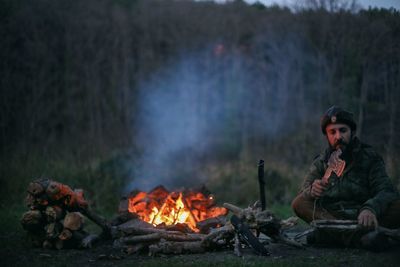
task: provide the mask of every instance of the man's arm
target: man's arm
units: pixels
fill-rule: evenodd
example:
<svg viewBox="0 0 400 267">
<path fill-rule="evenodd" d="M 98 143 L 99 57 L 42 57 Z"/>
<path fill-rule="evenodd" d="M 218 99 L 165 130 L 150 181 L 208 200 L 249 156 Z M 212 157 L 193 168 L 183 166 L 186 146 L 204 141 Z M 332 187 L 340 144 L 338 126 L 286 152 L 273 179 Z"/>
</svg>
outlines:
<svg viewBox="0 0 400 267">
<path fill-rule="evenodd" d="M 372 197 L 363 204 L 360 214 L 363 210 L 367 209 L 374 213 L 378 219 L 382 214 L 383 214 L 390 203 L 395 200 L 399 199 L 399 195 L 392 183 L 386 172 L 385 167 L 383 160 L 380 156 L 376 156 L 373 161 L 373 164 L 371 168 L 368 176 L 371 193 Z"/>
<path fill-rule="evenodd" d="M 315 181 L 319 181 L 322 182 L 321 178 L 324 173 L 324 169 L 323 162 L 319 157 L 314 160 L 307 173 L 304 179 L 301 192 L 305 197 L 314 198 L 315 196 L 312 192 L 312 188 L 315 184 Z M 314 190 L 316 189 L 315 187 Z"/>
</svg>

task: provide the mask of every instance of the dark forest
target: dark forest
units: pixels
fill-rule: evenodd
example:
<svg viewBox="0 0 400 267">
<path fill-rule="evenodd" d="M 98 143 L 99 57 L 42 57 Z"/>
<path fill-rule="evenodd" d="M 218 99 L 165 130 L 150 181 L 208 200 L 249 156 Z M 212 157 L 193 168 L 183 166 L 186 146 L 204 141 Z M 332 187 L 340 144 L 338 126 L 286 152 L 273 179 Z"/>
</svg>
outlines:
<svg viewBox="0 0 400 267">
<path fill-rule="evenodd" d="M 120 196 L 136 188 L 148 190 L 159 184 L 172 188 L 205 185 L 223 201 L 245 204 L 257 199 L 257 161 L 262 158 L 266 161 L 268 203 L 288 205 L 295 194 L 311 161 L 327 144 L 319 125 L 320 117 L 326 109 L 335 104 L 352 111 L 358 123 L 357 135 L 365 142 L 372 145 L 384 158 L 389 175 L 396 185 L 400 186 L 400 89 L 400 13 L 395 10 L 378 9 L 360 10 L 354 7 L 326 6 L 314 4 L 298 10 L 274 6 L 270 7 L 238 1 L 222 4 L 210 2 L 138 0 L 134 1 L 114 0 L 62 1 L 44 0 L 0 0 L 0 167 L 2 199 L 22 203 L 27 183 L 35 178 L 48 177 L 85 189 L 101 210 L 114 211 Z"/>
</svg>

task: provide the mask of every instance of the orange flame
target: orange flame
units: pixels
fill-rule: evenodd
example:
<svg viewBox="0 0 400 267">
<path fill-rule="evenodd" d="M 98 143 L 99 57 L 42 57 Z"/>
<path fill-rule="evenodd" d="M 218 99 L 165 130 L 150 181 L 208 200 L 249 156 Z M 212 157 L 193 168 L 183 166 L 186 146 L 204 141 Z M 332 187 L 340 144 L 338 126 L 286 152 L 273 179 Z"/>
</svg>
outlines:
<svg viewBox="0 0 400 267">
<path fill-rule="evenodd" d="M 190 191 L 184 193 L 182 192 L 168 192 L 164 187 L 160 186 L 148 193 L 144 192 L 139 192 L 135 195 L 129 198 L 129 212 L 138 214 L 141 219 L 154 225 L 155 226 L 162 224 L 168 225 L 185 224 L 195 232 L 199 232 L 199 230 L 196 226 L 197 222 L 203 221 L 203 220 L 221 215 L 226 215 L 228 211 L 224 208 L 215 206 L 213 195 L 206 197 L 203 193 Z"/>
</svg>

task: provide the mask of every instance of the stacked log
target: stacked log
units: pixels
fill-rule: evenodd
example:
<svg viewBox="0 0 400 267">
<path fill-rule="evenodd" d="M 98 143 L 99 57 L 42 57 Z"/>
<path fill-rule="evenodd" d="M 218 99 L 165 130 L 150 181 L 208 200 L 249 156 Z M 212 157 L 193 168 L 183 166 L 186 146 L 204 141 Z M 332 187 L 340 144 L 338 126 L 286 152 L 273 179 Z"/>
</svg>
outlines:
<svg viewBox="0 0 400 267">
<path fill-rule="evenodd" d="M 21 219 L 21 223 L 24 229 L 29 233 L 34 245 L 46 248 L 54 248 L 58 249 L 67 248 L 90 247 L 99 237 L 95 235 L 90 235 L 84 229 L 84 218 L 82 214 L 97 218 L 104 231 L 108 226 L 100 217 L 93 215 L 81 189 L 72 190 L 69 186 L 58 182 L 47 179 L 40 179 L 30 183 L 27 190 L 28 194 L 26 198 L 26 203 L 30 211 L 25 212 Z"/>
<path fill-rule="evenodd" d="M 125 219 L 121 223 L 121 218 L 115 219 L 116 224 L 111 227 L 111 235 L 114 240 L 114 247 L 121 248 L 128 254 L 137 253 L 148 253 L 149 255 L 164 254 L 203 253 L 209 251 L 214 251 L 224 249 L 232 249 L 236 255 L 241 256 L 240 248 L 247 245 L 239 236 L 230 222 L 226 220 L 226 216 L 221 216 L 207 219 L 197 223 L 198 233 L 179 225 L 172 226 L 155 226 L 142 220 L 137 217 L 129 218 L 124 214 L 120 216 Z M 266 235 L 274 242 L 281 242 L 288 245 L 298 247 L 302 247 L 300 243 L 288 238 L 283 234 L 283 230 L 294 226 L 298 222 L 294 217 L 284 220 L 278 219 L 271 211 L 262 211 L 256 204 L 244 209 L 225 202 L 224 207 L 240 217 L 255 233 L 260 232 Z"/>
<path fill-rule="evenodd" d="M 234 229 L 229 223 L 222 227 L 214 228 L 209 228 L 209 233 L 196 233 L 187 228 L 181 227 L 166 227 L 154 226 L 137 218 L 132 218 L 124 223 L 117 225 L 111 227 L 111 234 L 114 241 L 114 247 L 121 248 L 128 254 L 137 253 L 148 253 L 149 255 L 164 254 L 200 253 L 211 251 L 233 246 Z"/>
</svg>

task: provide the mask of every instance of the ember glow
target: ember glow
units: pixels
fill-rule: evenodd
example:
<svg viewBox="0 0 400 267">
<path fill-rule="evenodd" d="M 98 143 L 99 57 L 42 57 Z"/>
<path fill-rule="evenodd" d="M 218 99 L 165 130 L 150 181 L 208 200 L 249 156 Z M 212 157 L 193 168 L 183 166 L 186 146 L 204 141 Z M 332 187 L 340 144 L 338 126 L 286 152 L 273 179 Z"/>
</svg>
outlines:
<svg viewBox="0 0 400 267">
<path fill-rule="evenodd" d="M 159 225 L 167 225 L 186 224 L 189 228 L 195 232 L 199 232 L 199 230 L 196 226 L 197 222 L 222 215 L 226 215 L 228 211 L 224 208 L 215 206 L 214 199 L 212 195 L 207 196 L 200 192 L 189 191 L 179 192 L 169 192 L 163 186 L 159 186 L 148 193 L 144 192 L 138 192 L 129 198 L 129 204 L 128 208 L 130 212 L 138 214 L 141 219 L 156 226 Z"/>
</svg>

